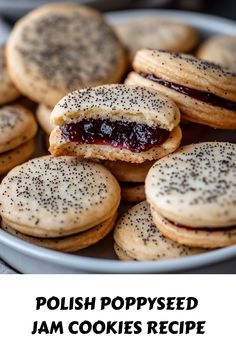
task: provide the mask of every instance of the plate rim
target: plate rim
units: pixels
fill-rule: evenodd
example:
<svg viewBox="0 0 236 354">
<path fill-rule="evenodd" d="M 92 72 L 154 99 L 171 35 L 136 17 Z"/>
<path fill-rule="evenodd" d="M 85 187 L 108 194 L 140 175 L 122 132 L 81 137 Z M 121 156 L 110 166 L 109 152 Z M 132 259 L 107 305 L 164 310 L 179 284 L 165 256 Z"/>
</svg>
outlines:
<svg viewBox="0 0 236 354">
<path fill-rule="evenodd" d="M 17 238 L 0 229 L 0 243 L 13 250 L 24 255 L 24 256 L 37 258 L 38 260 L 45 261 L 58 265 L 84 272 L 99 273 L 142 273 L 173 272 L 193 269 L 215 264 L 227 260 L 236 256 L 236 245 L 231 246 L 196 255 L 180 258 L 155 261 L 143 261 L 139 262 L 131 261 L 124 261 L 91 257 L 64 253 L 31 244 Z M 202 25 L 206 20 L 209 26 L 214 27 L 216 32 L 216 25 L 222 28 L 228 27 L 224 33 L 236 31 L 236 23 L 235 21 L 218 16 L 187 11 L 155 9 L 156 10 L 144 10 L 138 9 L 136 10 L 126 10 L 111 12 L 105 14 L 109 21 L 115 23 L 121 22 L 120 19 L 128 18 L 129 16 L 134 17 L 156 16 L 157 12 L 162 17 L 173 17 L 186 20 L 187 23 L 193 24 L 200 19 L 204 20 L 199 27 L 203 27 L 207 31 L 211 31 Z M 1 256 L 4 261 L 4 255 L 1 255 Z M 10 263 L 8 258 L 7 262 Z"/>
<path fill-rule="evenodd" d="M 99 273 L 104 273 L 104 268 L 109 273 L 144 273 L 163 272 L 180 271 L 186 269 L 192 269 L 221 262 L 227 259 L 233 258 L 236 254 L 236 245 L 229 246 L 221 249 L 213 250 L 205 253 L 174 259 L 170 259 L 154 261 L 141 261 L 137 262 L 133 261 L 124 261 L 91 257 L 75 255 L 76 254 L 69 254 L 41 247 L 16 238 L 0 228 L 0 242 L 14 250 L 21 253 L 23 252 L 27 256 L 33 256 L 38 259 L 53 262 L 54 265 L 64 265 L 68 267 L 71 267 L 85 271 Z M 63 263 L 61 261 L 63 257 Z"/>
</svg>

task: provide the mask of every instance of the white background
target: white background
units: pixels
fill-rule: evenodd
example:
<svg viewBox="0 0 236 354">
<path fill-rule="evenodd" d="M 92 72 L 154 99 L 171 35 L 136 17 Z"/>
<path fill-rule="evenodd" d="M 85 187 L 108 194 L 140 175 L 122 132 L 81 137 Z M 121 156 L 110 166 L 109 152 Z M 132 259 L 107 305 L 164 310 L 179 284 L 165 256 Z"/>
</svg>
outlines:
<svg viewBox="0 0 236 354">
<path fill-rule="evenodd" d="M 236 275 L 52 275 L 32 275 L 18 276 L 20 275 L 0 276 L 0 352 L 6 354 L 50 353 L 63 354 L 70 350 L 80 353 L 136 353 L 172 353 L 190 354 L 201 353 L 228 354 L 235 353 L 236 321 Z M 106 321 L 110 320 L 117 321 L 128 320 L 145 322 L 151 320 L 157 321 L 166 320 L 182 320 L 207 321 L 205 335 L 159 335 L 146 335 L 145 331 L 138 335 L 92 334 L 85 335 L 77 334 L 71 334 L 67 331 L 63 334 L 45 334 L 31 335 L 33 324 L 37 320 L 58 321 L 62 320 L 66 326 L 70 321 L 78 321 L 89 320 L 93 322 L 100 320 Z M 151 297 L 170 296 L 198 297 L 199 305 L 194 311 L 172 311 L 142 310 L 138 311 L 134 309 L 127 311 L 123 310 L 117 311 L 111 309 L 104 311 L 97 310 L 93 311 L 50 311 L 46 309 L 36 311 L 36 303 L 35 298 L 39 296 L 76 297 L 95 296 L 99 298 L 103 296 L 117 297 L 115 296 L 141 296 Z"/>
</svg>

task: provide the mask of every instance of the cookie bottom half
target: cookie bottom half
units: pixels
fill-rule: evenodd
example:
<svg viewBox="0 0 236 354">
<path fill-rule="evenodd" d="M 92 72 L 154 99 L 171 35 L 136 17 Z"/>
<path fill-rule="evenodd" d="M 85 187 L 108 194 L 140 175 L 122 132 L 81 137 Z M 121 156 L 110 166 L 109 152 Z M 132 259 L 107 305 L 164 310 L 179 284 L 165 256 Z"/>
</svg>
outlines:
<svg viewBox="0 0 236 354">
<path fill-rule="evenodd" d="M 1 226 L 3 230 L 7 231 L 14 236 L 22 240 L 30 243 L 35 245 L 59 251 L 64 252 L 74 252 L 88 247 L 98 242 L 110 233 L 114 226 L 117 217 L 117 213 L 110 218 L 102 223 L 84 232 L 83 232 L 65 237 L 53 238 L 53 239 L 33 237 L 28 236 L 17 231 L 10 226 L 2 220 Z"/>
<path fill-rule="evenodd" d="M 153 147 L 146 151 L 140 152 L 133 152 L 128 149 L 120 147 L 114 147 L 109 145 L 80 143 L 69 141 L 63 137 L 62 133 L 59 127 L 56 127 L 52 132 L 50 136 L 50 152 L 55 156 L 65 156 L 65 155 L 81 157 L 87 159 L 96 159 L 116 161 L 118 160 L 123 161 L 134 163 L 142 163 L 148 160 L 156 160 L 169 154 L 177 149 L 180 144 L 182 136 L 181 130 L 178 125 L 170 134 L 166 141 L 162 144 L 155 147 Z"/>
<path fill-rule="evenodd" d="M 180 226 L 170 221 L 162 216 L 155 210 L 151 207 L 151 212 L 153 217 L 153 221 L 162 234 L 166 237 L 180 244 L 185 245 L 191 247 L 198 247 L 212 249 L 224 247 L 236 244 L 236 227 L 231 228 L 209 229 L 197 229 Z"/>
</svg>

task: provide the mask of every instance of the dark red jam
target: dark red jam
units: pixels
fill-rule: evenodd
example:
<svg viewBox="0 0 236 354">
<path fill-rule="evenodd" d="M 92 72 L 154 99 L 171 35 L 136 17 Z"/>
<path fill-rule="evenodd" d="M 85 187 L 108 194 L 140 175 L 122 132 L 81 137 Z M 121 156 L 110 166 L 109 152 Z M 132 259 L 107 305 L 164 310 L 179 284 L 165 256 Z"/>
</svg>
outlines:
<svg viewBox="0 0 236 354">
<path fill-rule="evenodd" d="M 236 111 L 236 102 L 234 102 L 218 96 L 212 93 L 206 92 L 207 91 L 202 91 L 191 88 L 167 81 L 163 79 L 157 77 L 151 74 L 147 74 L 141 72 L 140 75 L 145 78 L 152 81 L 157 82 L 157 83 L 174 90 L 180 93 L 203 102 L 209 104 L 213 106 L 217 106 L 223 108 L 234 111 Z"/>
<path fill-rule="evenodd" d="M 199 228 L 195 227 L 191 227 L 177 223 L 178 222 L 169 221 L 171 220 L 167 219 L 169 223 L 176 226 L 177 227 L 187 229 L 187 230 L 198 231 L 215 232 L 220 231 L 224 232 L 225 231 L 231 231 L 235 229 L 236 229 L 236 225 L 232 226 L 220 227 L 201 227 Z"/>
<path fill-rule="evenodd" d="M 61 132 L 64 139 L 79 144 L 88 144 L 109 145 L 115 147 L 124 148 L 136 153 L 147 151 L 153 147 L 161 145 L 169 138 L 169 131 L 155 126 L 151 126 L 134 122 L 130 122 L 119 120 L 114 121 L 107 119 L 104 120 L 100 119 L 91 119 L 84 119 L 76 123 L 66 124 L 61 127 Z"/>
</svg>

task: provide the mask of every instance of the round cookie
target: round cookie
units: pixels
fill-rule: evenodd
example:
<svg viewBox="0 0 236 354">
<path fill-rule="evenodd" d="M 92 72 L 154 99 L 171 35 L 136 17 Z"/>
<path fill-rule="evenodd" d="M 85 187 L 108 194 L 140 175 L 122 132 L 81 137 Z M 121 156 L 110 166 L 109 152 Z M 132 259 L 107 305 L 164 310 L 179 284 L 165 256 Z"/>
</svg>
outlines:
<svg viewBox="0 0 236 354">
<path fill-rule="evenodd" d="M 131 85 L 139 85 L 154 89 L 158 92 L 167 96 L 174 100 L 178 106 L 184 119 L 203 124 L 216 128 L 229 129 L 236 129 L 236 73 L 231 72 L 218 65 L 194 57 L 190 55 L 165 52 L 161 51 L 144 49 L 137 52 L 133 64 L 135 71 L 130 74 L 124 83 Z"/>
<path fill-rule="evenodd" d="M 50 120 L 50 116 L 52 109 L 49 107 L 45 105 L 41 104 L 39 104 L 36 111 L 36 117 L 40 126 L 47 135 L 49 136 L 54 127 L 51 123 Z"/>
<path fill-rule="evenodd" d="M 106 22 L 103 16 L 97 11 L 87 7 L 74 4 L 49 4 L 34 10 L 17 22 L 10 35 L 7 45 L 7 58 L 10 76 L 17 87 L 23 94 L 35 101 L 53 107 L 65 94 L 79 88 L 108 83 L 119 82 L 126 68 L 126 57 L 124 49 L 114 31 Z"/>
<path fill-rule="evenodd" d="M 145 195 L 144 186 L 144 182 L 147 174 L 149 170 L 155 161 L 148 161 L 139 164 L 123 162 L 124 161 L 105 161 L 104 164 L 111 172 L 117 179 L 120 183 L 121 189 L 121 196 L 122 200 L 127 202 L 136 203 L 140 202 L 146 199 Z"/>
<path fill-rule="evenodd" d="M 182 147 L 175 153 L 156 162 L 151 168 L 146 179 L 145 185 L 147 201 L 150 203 L 152 215 L 157 226 L 165 236 L 182 243 L 186 245 L 211 248 L 215 248 L 236 243 L 236 216 L 235 212 L 236 198 L 235 189 L 236 191 L 236 145 L 223 142 L 207 142 L 205 143 L 193 144 Z"/>
<path fill-rule="evenodd" d="M 104 166 L 108 168 L 113 175 L 114 175 L 119 182 L 122 182 L 143 183 L 149 170 L 154 163 L 156 161 L 147 161 L 143 163 L 137 164 L 139 163 L 129 163 L 121 161 L 104 161 Z"/>
<path fill-rule="evenodd" d="M 74 252 L 90 246 L 98 242 L 106 236 L 113 228 L 115 224 L 117 214 L 113 216 L 113 217 L 90 229 L 81 233 L 65 237 L 55 238 L 52 239 L 31 237 L 23 234 L 15 230 L 11 227 L 7 225 L 3 220 L 1 224 L 2 229 L 16 237 L 24 241 L 43 247 L 63 252 Z"/>
<path fill-rule="evenodd" d="M 33 155 L 35 148 L 35 143 L 33 139 L 32 139 L 27 142 L 16 148 L 7 152 L 0 154 L 0 175 L 6 174 L 8 172 L 13 168 L 16 166 L 21 164 L 27 160 Z"/>
<path fill-rule="evenodd" d="M 14 104 L 16 105 L 9 105 L 0 107 L 0 153 L 8 151 L 20 146 L 22 144 L 33 138 L 37 131 L 37 125 L 33 115 L 29 110 L 24 107 L 20 105 Z"/>
<path fill-rule="evenodd" d="M 162 19 L 158 17 L 151 17 L 145 18 L 141 17 L 129 22 L 125 22 L 114 25 L 114 28 L 121 40 L 126 46 L 128 48 L 131 58 L 135 55 L 136 51 L 143 48 L 148 48 L 166 50 L 172 52 L 188 52 L 197 44 L 198 38 L 197 30 L 186 24 L 176 22 L 169 19 Z"/>
<path fill-rule="evenodd" d="M 2 105 L 10 102 L 15 100 L 16 99 L 20 96 L 20 92 L 18 91 L 10 78 L 7 68 L 6 64 L 5 51 L 5 47 L 0 47 L 0 105 Z"/>
<path fill-rule="evenodd" d="M 139 87 L 120 85 L 105 85 L 72 92 L 63 98 L 54 108 L 51 114 L 51 123 L 57 125 L 50 135 L 50 152 L 56 156 L 68 155 L 77 156 L 88 159 L 97 159 L 114 161 L 119 160 L 134 163 L 140 163 L 150 160 L 158 159 L 176 150 L 180 143 L 181 137 L 181 131 L 179 127 L 180 114 L 178 109 L 174 102 L 152 90 Z"/>
<path fill-rule="evenodd" d="M 121 199 L 126 202 L 135 203 L 137 203 L 145 200 L 146 198 L 145 194 L 144 183 L 136 184 L 138 185 L 134 184 L 130 183 L 131 184 L 121 184 L 123 183 L 120 184 L 121 188 Z"/>
<path fill-rule="evenodd" d="M 55 158 L 51 156 L 43 156 L 29 161 L 11 170 L 3 180 L 0 186 L 0 212 L 3 220 L 8 225 L 24 234 L 37 237 L 60 237 L 88 230 L 112 217 L 115 214 L 120 202 L 120 188 L 118 183 L 111 173 L 103 166 L 96 163 L 81 161 L 77 158 L 71 157 L 63 157 Z"/>
<path fill-rule="evenodd" d="M 210 38 L 204 42 L 199 48 L 196 54 L 198 58 L 210 61 L 223 66 L 229 70 L 236 72 L 236 36 L 224 35 L 216 36 Z"/>
<path fill-rule="evenodd" d="M 121 217 L 116 226 L 114 232 L 115 250 L 118 256 L 121 255 L 121 260 L 126 257 L 137 260 L 146 261 L 166 259 L 183 257 L 199 253 L 201 250 L 194 248 L 190 248 L 179 244 L 164 237 L 156 227 L 152 221 L 152 217 L 149 206 L 147 202 L 141 202 L 133 207 Z"/>
</svg>

